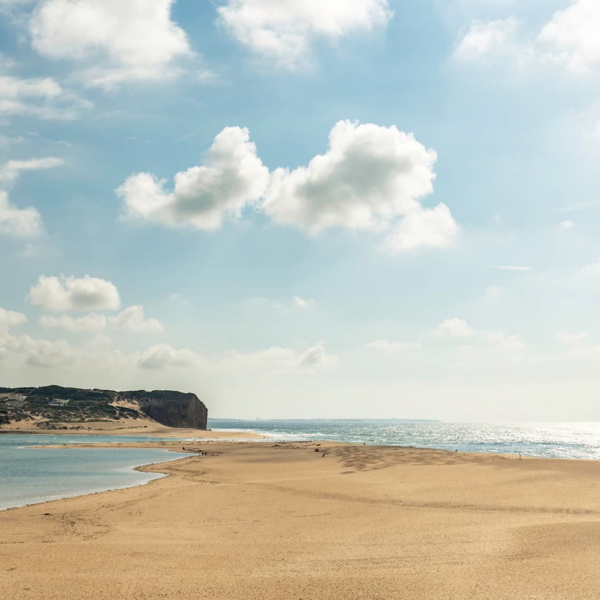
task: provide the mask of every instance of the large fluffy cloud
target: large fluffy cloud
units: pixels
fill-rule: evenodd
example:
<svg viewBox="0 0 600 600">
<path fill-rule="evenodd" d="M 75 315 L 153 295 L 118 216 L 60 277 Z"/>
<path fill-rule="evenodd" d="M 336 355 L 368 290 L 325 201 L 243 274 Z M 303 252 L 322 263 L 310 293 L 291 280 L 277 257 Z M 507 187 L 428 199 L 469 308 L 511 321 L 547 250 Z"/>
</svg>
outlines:
<svg viewBox="0 0 600 600">
<path fill-rule="evenodd" d="M 189 226 L 201 229 L 214 229 L 220 227 L 226 216 L 235 217 L 240 215 L 245 206 L 256 202 L 264 192 L 269 176 L 268 170 L 257 156 L 255 145 L 250 141 L 248 129 L 237 127 L 227 127 L 219 133 L 204 157 L 204 164 L 176 174 L 173 191 L 169 192 L 164 189 L 165 181 L 149 173 L 140 173 L 130 176 L 116 192 L 124 199 L 126 215 L 173 226 Z"/>
<path fill-rule="evenodd" d="M 312 45 L 315 40 L 322 39 L 334 41 L 353 33 L 370 30 L 377 26 L 386 24 L 392 14 L 386 0 L 295 0 L 227 0 L 225 4 L 218 9 L 222 23 L 238 41 L 259 55 L 275 62 L 279 67 L 294 68 L 305 63 L 310 58 Z"/>
<path fill-rule="evenodd" d="M 162 79 L 172 72 L 175 59 L 192 53 L 185 33 L 171 18 L 171 8 L 175 0 L 44 0 L 33 14 L 30 24 L 33 47 L 45 56 L 84 62 L 97 65 L 86 72 L 86 79 L 93 85 L 109 86 L 119 83 L 141 80 Z"/>
<path fill-rule="evenodd" d="M 401 215 L 407 214 L 420 208 L 419 199 L 433 191 L 434 170 L 433 166 L 437 158 L 435 151 L 426 148 L 411 135 L 398 130 L 395 126 L 383 127 L 372 124 L 359 124 L 349 121 L 340 121 L 333 127 L 329 137 L 329 148 L 325 154 L 315 156 L 307 166 L 293 170 L 277 169 L 273 174 L 264 205 L 265 210 L 276 222 L 293 224 L 306 229 L 319 230 L 334 226 L 340 226 L 356 229 L 377 229 Z"/>
<path fill-rule="evenodd" d="M 341 120 L 331 129 L 327 153 L 313 157 L 307 166 L 294 169 L 277 168 L 271 175 L 258 156 L 247 129 L 232 126 L 219 133 L 205 156 L 204 164 L 176 174 L 172 192 L 165 190 L 165 181 L 148 172 L 131 175 L 116 191 L 124 202 L 126 216 L 173 226 L 189 226 L 201 229 L 219 228 L 227 216 L 239 217 L 245 207 L 255 205 L 277 223 L 292 225 L 312 233 L 332 227 L 388 232 L 384 246 L 390 251 L 401 252 L 426 247 L 443 247 L 453 242 L 459 229 L 447 206 L 442 203 L 431 209 L 424 208 L 420 200 L 433 191 L 435 151 L 425 147 L 411 134 L 389 127 Z"/>
<path fill-rule="evenodd" d="M 120 307 L 120 298 L 117 288 L 112 282 L 86 275 L 82 278 L 68 277 L 61 275 L 60 277 L 52 276 L 40 276 L 36 285 L 30 289 L 29 298 L 31 304 L 38 306 L 47 311 L 70 311 L 113 310 Z"/>
<path fill-rule="evenodd" d="M 12 205 L 9 201 L 8 193 L 4 191 L 0 190 L 0 234 L 21 238 L 34 237 L 38 235 L 43 229 L 42 220 L 39 213 L 36 209 L 31 207 L 23 208 L 18 208 Z"/>
<path fill-rule="evenodd" d="M 273 173 L 263 207 L 267 214 L 276 222 L 294 225 L 313 232 L 336 226 L 364 230 L 385 230 L 390 227 L 395 227 L 386 244 L 390 250 L 401 251 L 428 246 L 445 246 L 452 242 L 459 229 L 447 207 L 442 204 L 431 210 L 424 209 L 419 200 L 433 191 L 435 151 L 428 149 L 416 140 L 413 135 L 398 130 L 395 126 L 385 127 L 372 124 L 359 124 L 349 121 L 340 121 L 333 128 L 329 137 L 329 148 L 325 154 L 314 157 L 307 166 L 292 170 L 278 169 Z"/>
</svg>

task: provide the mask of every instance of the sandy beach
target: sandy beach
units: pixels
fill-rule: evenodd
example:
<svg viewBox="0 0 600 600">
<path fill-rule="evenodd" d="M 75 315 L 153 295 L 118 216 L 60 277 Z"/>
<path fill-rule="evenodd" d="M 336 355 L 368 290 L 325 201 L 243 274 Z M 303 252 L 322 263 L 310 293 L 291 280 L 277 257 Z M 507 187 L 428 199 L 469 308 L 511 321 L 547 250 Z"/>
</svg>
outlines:
<svg viewBox="0 0 600 600">
<path fill-rule="evenodd" d="M 597 598 L 600 581 L 597 563 L 600 552 L 600 463 L 469 454 L 406 448 L 364 446 L 329 443 L 230 443 L 213 441 L 185 444 L 199 453 L 176 462 L 146 468 L 170 475 L 145 486 L 47 503 L 0 512 L 0 590 L 4 598 L 24 600 L 151 599 L 340 599 L 452 599 L 561 600 Z"/>
</svg>

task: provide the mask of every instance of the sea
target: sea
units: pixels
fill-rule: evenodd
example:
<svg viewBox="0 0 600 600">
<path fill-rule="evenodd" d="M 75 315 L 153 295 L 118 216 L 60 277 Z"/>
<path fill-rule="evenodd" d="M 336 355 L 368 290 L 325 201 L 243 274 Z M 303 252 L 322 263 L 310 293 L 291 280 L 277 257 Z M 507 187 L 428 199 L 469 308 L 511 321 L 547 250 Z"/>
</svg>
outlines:
<svg viewBox="0 0 600 600">
<path fill-rule="evenodd" d="M 600 460 L 600 423 L 451 423 L 431 421 L 376 420 L 244 420 L 209 419 L 209 427 L 214 430 L 255 432 L 269 435 L 267 439 L 259 442 L 325 440 L 370 444 L 407 446 L 465 452 L 518 454 L 531 457 L 594 460 Z M 111 436 L 59 436 L 48 434 L 31 435 L 1 434 L 0 439 L 0 510 L 61 498 L 145 484 L 163 475 L 139 472 L 134 468 L 142 465 L 181 459 L 183 454 L 158 449 L 96 448 L 35 448 L 40 445 L 156 441 L 166 438 Z"/>
<path fill-rule="evenodd" d="M 576 459 L 600 459 L 600 423 L 453 423 L 433 421 L 373 420 L 237 420 L 211 419 L 209 423 L 210 428 L 229 430 L 246 430 L 265 434 L 282 441 L 328 440 L 357 443 L 406 446 L 468 452 L 521 454 L 529 457 Z"/>
</svg>

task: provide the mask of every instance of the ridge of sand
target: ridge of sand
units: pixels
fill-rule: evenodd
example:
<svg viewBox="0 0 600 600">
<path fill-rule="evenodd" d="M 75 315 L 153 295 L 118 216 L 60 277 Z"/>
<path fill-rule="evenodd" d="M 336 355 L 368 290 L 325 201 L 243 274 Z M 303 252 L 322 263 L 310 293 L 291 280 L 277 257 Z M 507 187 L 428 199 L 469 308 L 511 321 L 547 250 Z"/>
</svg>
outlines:
<svg viewBox="0 0 600 600">
<path fill-rule="evenodd" d="M 33 421 L 20 421 L 0 426 L 0 433 L 27 434 L 75 435 L 130 436 L 145 436 L 183 438 L 216 439 L 265 439 L 267 436 L 253 432 L 212 430 L 202 430 L 191 428 L 175 428 L 162 425 L 150 419 L 121 419 L 119 420 L 58 423 L 53 424 L 56 428 L 50 429 L 32 428 Z"/>
<path fill-rule="evenodd" d="M 186 442 L 185 447 L 199 453 L 178 461 L 143 468 L 170 475 L 142 487 L 120 490 L 0 512 L 0 589 L 6 598 L 24 600 L 203 599 L 234 600 L 591 600 L 598 597 L 600 578 L 597 562 L 600 554 L 600 462 L 590 461 L 546 460 L 404 448 L 327 443 L 300 443 Z"/>
</svg>

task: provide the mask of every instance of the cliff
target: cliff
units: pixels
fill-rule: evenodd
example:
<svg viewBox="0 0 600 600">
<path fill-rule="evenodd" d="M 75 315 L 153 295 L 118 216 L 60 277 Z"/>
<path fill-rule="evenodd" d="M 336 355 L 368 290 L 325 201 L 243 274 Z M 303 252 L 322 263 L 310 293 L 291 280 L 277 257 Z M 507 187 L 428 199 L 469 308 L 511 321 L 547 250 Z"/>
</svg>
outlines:
<svg viewBox="0 0 600 600">
<path fill-rule="evenodd" d="M 14 388 L 0 388 L 0 425 L 21 421 L 30 421 L 39 429 L 53 429 L 56 423 L 83 423 L 95 421 L 117 421 L 125 419 L 149 419 L 168 427 L 206 429 L 208 413 L 206 406 L 195 394 L 164 390 L 154 391 L 118 391 L 94 389 L 67 388 L 53 385 L 37 388 L 30 387 Z"/>
</svg>

